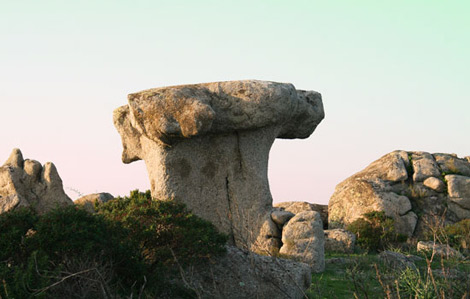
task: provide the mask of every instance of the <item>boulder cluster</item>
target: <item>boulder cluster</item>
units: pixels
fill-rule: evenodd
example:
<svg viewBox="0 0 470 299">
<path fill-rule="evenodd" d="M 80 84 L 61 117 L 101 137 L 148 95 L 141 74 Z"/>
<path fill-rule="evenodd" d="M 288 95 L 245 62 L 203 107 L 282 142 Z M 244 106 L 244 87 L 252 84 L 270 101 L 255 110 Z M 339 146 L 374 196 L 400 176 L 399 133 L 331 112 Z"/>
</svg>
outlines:
<svg viewBox="0 0 470 299">
<path fill-rule="evenodd" d="M 470 218 L 470 157 L 460 158 L 455 155 L 438 153 L 395 151 L 382 157 L 363 170 L 350 177 L 338 185 L 329 203 L 329 227 L 343 227 L 361 217 L 365 213 L 373 211 L 382 211 L 394 219 L 397 232 L 412 237 L 420 237 L 434 225 L 443 224 L 452 224 L 464 219 Z"/>
<path fill-rule="evenodd" d="M 6 162 L 0 168 L 0 214 L 20 207 L 30 207 L 40 214 L 44 213 L 53 208 L 60 206 L 72 205 L 73 201 L 67 196 L 63 189 L 62 181 L 54 164 L 50 162 L 43 165 L 38 161 L 29 159 L 24 159 L 20 149 L 14 149 Z"/>
</svg>

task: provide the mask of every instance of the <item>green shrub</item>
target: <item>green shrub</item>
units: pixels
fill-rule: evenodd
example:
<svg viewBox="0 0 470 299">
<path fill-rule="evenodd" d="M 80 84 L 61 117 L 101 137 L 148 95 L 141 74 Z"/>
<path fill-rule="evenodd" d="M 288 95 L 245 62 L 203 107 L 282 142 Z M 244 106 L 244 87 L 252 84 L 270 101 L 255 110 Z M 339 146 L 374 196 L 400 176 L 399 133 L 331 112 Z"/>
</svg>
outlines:
<svg viewBox="0 0 470 299">
<path fill-rule="evenodd" d="M 117 222 L 130 231 L 129 237 L 138 243 L 147 263 L 154 269 L 173 265 L 176 261 L 183 265 L 196 262 L 225 252 L 225 244 L 228 236 L 218 233 L 213 224 L 198 217 L 188 212 L 183 204 L 171 201 L 152 200 L 151 196 L 149 191 L 142 193 L 136 190 L 131 192 L 130 197 L 118 198 L 97 206 L 97 211 L 107 219 Z"/>
<path fill-rule="evenodd" d="M 149 192 L 141 193 L 136 190 L 132 192 L 130 197 L 118 198 L 96 207 L 99 213 L 91 214 L 82 208 L 74 206 L 56 209 L 40 216 L 27 208 L 0 214 L 0 298 L 62 298 L 143 297 L 193 298 L 195 294 L 178 281 L 179 277 L 178 267 L 194 263 L 224 252 L 227 236 L 218 233 L 211 223 L 203 220 L 188 212 L 184 205 L 171 201 L 153 201 Z"/>
<path fill-rule="evenodd" d="M 464 252 L 468 253 L 470 248 L 470 219 L 465 219 L 456 223 L 445 227 L 445 231 L 448 237 L 449 245 L 455 248 Z"/>
<path fill-rule="evenodd" d="M 25 241 L 27 233 L 32 229 L 38 220 L 38 217 L 33 210 L 25 208 L 21 208 L 13 212 L 0 214 L 0 261 L 8 262 L 10 263 L 13 261 L 20 260 L 24 257 L 22 255 L 24 251 Z"/>
<path fill-rule="evenodd" d="M 8 298 L 25 298 L 33 295 L 48 298 L 65 297 L 83 292 L 92 297 L 102 293 L 101 288 L 112 288 L 114 292 L 120 293 L 131 288 L 144 274 L 144 265 L 137 246 L 129 242 L 124 242 L 128 234 L 126 230 L 100 216 L 94 216 L 81 209 L 72 206 L 54 210 L 40 217 L 30 210 L 21 209 L 0 215 L 0 248 L 1 256 L 0 273 L 3 278 L 3 288 L 0 288 L 0 296 Z M 94 276 L 100 278 L 94 285 L 88 284 L 88 289 L 79 288 L 84 282 L 92 280 Z M 62 282 L 55 287 L 49 287 L 58 282 Z M 71 275 L 82 272 L 82 275 Z M 108 271 L 103 270 L 107 268 L 113 268 Z M 99 277 L 106 273 L 106 277 Z"/>
<path fill-rule="evenodd" d="M 368 251 L 373 251 L 384 250 L 388 247 L 397 243 L 406 241 L 406 236 L 395 233 L 394 220 L 390 217 L 386 216 L 383 211 L 372 211 L 374 212 L 365 213 L 362 218 L 357 219 L 346 227 L 346 229 L 354 233 L 357 238 L 357 245 Z"/>
</svg>

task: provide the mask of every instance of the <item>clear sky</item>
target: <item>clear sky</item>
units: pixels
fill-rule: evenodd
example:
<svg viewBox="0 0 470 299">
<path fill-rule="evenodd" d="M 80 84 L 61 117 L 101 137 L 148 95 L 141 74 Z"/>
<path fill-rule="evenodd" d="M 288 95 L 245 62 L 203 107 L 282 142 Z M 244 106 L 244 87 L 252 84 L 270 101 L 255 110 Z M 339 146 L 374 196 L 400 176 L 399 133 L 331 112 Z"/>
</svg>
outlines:
<svg viewBox="0 0 470 299">
<path fill-rule="evenodd" d="M 338 183 L 388 152 L 398 149 L 453 153 L 463 156 L 470 155 L 470 4 L 468 0 L 426 1 L 314 1 L 254 1 L 204 1 L 135 1 L 0 0 L 0 160 L 6 160 L 13 147 L 19 147 L 26 158 L 55 162 L 68 194 L 73 198 L 77 197 L 75 190 L 83 194 L 106 191 L 116 195 L 126 195 L 131 189 L 149 189 L 145 164 L 141 161 L 126 166 L 120 160 L 122 148 L 120 138 L 112 123 L 112 110 L 126 103 L 126 94 L 150 88 L 178 84 L 245 79 L 257 79 L 292 83 L 298 88 L 322 92 L 326 117 L 308 140 L 277 140 L 272 147 L 269 168 L 270 186 L 275 202 L 297 200 L 326 203 Z"/>
</svg>

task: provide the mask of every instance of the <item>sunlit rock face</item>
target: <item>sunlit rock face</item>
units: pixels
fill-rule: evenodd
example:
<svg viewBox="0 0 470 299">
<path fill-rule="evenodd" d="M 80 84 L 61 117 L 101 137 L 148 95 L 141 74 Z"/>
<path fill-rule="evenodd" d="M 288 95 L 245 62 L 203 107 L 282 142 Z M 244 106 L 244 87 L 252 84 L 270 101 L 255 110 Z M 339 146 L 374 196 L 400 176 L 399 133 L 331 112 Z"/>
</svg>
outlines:
<svg viewBox="0 0 470 299">
<path fill-rule="evenodd" d="M 162 87 L 128 95 L 128 104 L 114 110 L 114 123 L 121 136 L 124 148 L 122 158 L 124 164 L 143 159 L 147 167 L 153 197 L 157 199 L 172 199 L 182 201 L 196 214 L 214 223 L 221 231 L 230 235 L 233 243 L 240 247 L 259 247 L 271 232 L 265 231 L 266 236 L 259 236 L 261 227 L 277 227 L 265 223 L 271 221 L 272 202 L 267 175 L 269 151 L 275 138 L 307 138 L 324 117 L 321 95 L 317 92 L 298 90 L 291 84 L 251 80 Z"/>
<path fill-rule="evenodd" d="M 62 181 L 54 164 L 49 162 L 43 165 L 36 160 L 24 159 L 20 149 L 14 149 L 8 159 L 0 169 L 0 214 L 21 207 L 30 207 L 40 214 L 45 213 L 54 208 L 73 204 L 72 200 L 66 195 L 63 189 Z"/>
<path fill-rule="evenodd" d="M 468 158 L 460 158 L 453 154 L 418 152 L 394 151 L 373 162 L 366 168 L 338 184 L 329 202 L 329 228 L 342 227 L 361 217 L 365 213 L 373 211 L 383 211 L 395 220 L 395 227 L 399 233 L 409 236 L 420 236 L 430 231 L 431 227 L 440 224 L 451 224 L 470 217 L 470 164 Z"/>
</svg>

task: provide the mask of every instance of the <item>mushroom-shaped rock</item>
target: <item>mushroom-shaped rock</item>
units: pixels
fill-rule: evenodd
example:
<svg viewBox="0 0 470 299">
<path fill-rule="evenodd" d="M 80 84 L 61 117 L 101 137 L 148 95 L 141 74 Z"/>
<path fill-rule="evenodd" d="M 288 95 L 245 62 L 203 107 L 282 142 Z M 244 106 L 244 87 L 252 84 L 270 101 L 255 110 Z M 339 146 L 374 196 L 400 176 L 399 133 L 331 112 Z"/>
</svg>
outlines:
<svg viewBox="0 0 470 299">
<path fill-rule="evenodd" d="M 0 214 L 19 207 L 30 207 L 39 213 L 44 213 L 58 206 L 64 206 L 73 204 L 72 200 L 66 195 L 63 189 L 62 181 L 54 164 L 49 162 L 43 166 L 37 161 L 28 159 L 24 160 L 20 149 L 14 149 L 11 155 L 2 167 L 0 167 Z"/>
<path fill-rule="evenodd" d="M 267 168 L 269 151 L 275 138 L 307 138 L 324 117 L 321 95 L 317 92 L 297 90 L 292 84 L 249 80 L 210 83 L 156 88 L 128 95 L 129 104 L 114 110 L 114 123 L 122 138 L 123 148 L 123 162 L 128 163 L 138 160 L 145 160 L 151 184 L 152 196 L 157 199 L 175 199 L 185 203 L 194 213 L 212 222 L 223 232 L 230 234 L 237 246 L 250 247 L 255 241 L 263 223 L 273 207 L 267 176 Z"/>
</svg>

